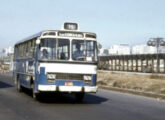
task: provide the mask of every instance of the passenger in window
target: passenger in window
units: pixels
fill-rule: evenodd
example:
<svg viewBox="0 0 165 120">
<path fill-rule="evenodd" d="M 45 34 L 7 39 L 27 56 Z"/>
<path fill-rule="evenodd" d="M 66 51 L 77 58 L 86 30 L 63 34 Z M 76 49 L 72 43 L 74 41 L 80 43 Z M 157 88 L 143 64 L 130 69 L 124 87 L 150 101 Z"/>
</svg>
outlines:
<svg viewBox="0 0 165 120">
<path fill-rule="evenodd" d="M 83 51 L 81 51 L 81 47 L 80 43 L 77 43 L 76 46 L 76 50 L 73 54 L 73 59 L 76 60 L 83 60 L 83 58 L 81 58 L 85 55 L 83 55 Z"/>
<path fill-rule="evenodd" d="M 61 53 L 60 58 L 61 60 L 65 60 L 66 58 L 64 53 Z"/>
<path fill-rule="evenodd" d="M 42 59 L 48 59 L 48 51 L 45 49 L 43 49 L 42 54 Z"/>
</svg>

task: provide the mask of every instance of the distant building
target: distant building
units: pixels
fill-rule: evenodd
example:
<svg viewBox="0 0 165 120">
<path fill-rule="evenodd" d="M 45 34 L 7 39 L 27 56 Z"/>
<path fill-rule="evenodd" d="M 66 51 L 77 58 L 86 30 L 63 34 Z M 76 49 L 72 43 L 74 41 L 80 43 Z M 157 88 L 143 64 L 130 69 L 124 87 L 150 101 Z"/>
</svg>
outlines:
<svg viewBox="0 0 165 120">
<path fill-rule="evenodd" d="M 156 47 L 144 45 L 136 45 L 132 47 L 132 54 L 153 54 L 157 52 L 157 51 Z"/>
<path fill-rule="evenodd" d="M 12 54 L 14 53 L 14 48 L 10 46 L 10 47 L 4 49 L 5 51 L 5 56 L 9 56 L 7 55 Z"/>
<path fill-rule="evenodd" d="M 109 50 L 105 48 L 101 48 L 100 50 L 99 48 L 99 52 L 98 55 L 101 56 L 109 55 Z"/>
<path fill-rule="evenodd" d="M 109 51 L 109 55 L 129 55 L 131 53 L 131 49 L 129 45 L 127 44 L 121 44 L 119 45 L 115 45 L 111 46 L 108 50 Z"/>
<path fill-rule="evenodd" d="M 159 53 L 165 53 L 165 46 L 160 46 Z"/>
<path fill-rule="evenodd" d="M 157 48 L 152 46 L 142 45 L 135 45 L 137 46 L 133 46 L 132 49 L 132 54 L 152 54 L 157 53 Z M 165 53 L 165 47 L 161 46 L 160 45 L 159 52 L 160 53 Z"/>
<path fill-rule="evenodd" d="M 1 54 L 3 54 L 2 50 L 0 50 L 0 59 L 3 55 Z"/>
<path fill-rule="evenodd" d="M 6 54 L 6 53 L 5 49 L 1 49 L 0 52 L 0 57 L 8 56 Z"/>
<path fill-rule="evenodd" d="M 105 48 L 100 49 L 99 52 L 99 56 L 110 55 L 123 55 L 138 54 L 153 54 L 157 53 L 157 48 L 152 46 L 148 46 L 143 44 L 141 45 L 136 45 L 132 47 L 132 50 L 131 47 L 127 44 L 122 44 L 118 45 L 113 45 L 107 49 Z M 161 46 L 159 48 L 159 53 L 165 53 L 165 47 Z"/>
</svg>

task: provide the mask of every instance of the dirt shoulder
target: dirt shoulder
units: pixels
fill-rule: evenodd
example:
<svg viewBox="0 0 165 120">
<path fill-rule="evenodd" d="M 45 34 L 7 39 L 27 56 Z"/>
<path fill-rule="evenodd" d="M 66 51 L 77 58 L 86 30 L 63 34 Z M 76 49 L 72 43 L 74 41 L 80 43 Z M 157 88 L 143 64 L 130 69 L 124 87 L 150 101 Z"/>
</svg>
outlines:
<svg viewBox="0 0 165 120">
<path fill-rule="evenodd" d="M 149 74 L 143 74 L 145 73 L 139 74 L 135 74 L 133 73 L 129 74 L 125 72 L 109 72 L 99 71 L 98 74 L 98 85 L 101 86 L 105 86 L 114 87 L 122 89 L 127 89 L 136 91 L 141 92 L 145 92 L 159 94 L 164 94 L 165 96 L 165 75 Z"/>
</svg>

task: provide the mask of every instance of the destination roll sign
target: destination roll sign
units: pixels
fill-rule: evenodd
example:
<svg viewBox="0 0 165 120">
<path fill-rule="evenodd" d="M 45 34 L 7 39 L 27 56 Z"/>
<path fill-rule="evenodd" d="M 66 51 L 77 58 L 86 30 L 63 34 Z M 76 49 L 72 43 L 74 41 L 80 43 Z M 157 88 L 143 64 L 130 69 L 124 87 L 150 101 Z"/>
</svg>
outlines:
<svg viewBox="0 0 165 120">
<path fill-rule="evenodd" d="M 58 36 L 63 37 L 72 37 L 83 38 L 84 37 L 83 33 L 75 32 L 58 32 Z"/>
</svg>

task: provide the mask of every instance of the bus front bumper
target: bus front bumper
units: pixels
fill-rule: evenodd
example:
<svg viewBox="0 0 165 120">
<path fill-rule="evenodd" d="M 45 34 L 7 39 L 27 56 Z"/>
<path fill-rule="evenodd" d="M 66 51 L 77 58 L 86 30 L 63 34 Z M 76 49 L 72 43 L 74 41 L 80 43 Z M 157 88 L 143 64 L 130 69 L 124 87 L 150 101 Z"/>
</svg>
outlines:
<svg viewBox="0 0 165 120">
<path fill-rule="evenodd" d="M 68 93 L 75 92 L 83 92 L 92 93 L 96 93 L 98 89 L 98 86 L 62 86 L 48 85 L 38 85 L 38 90 L 42 92 L 51 92 L 55 91 L 60 92 L 70 92 Z"/>
</svg>

